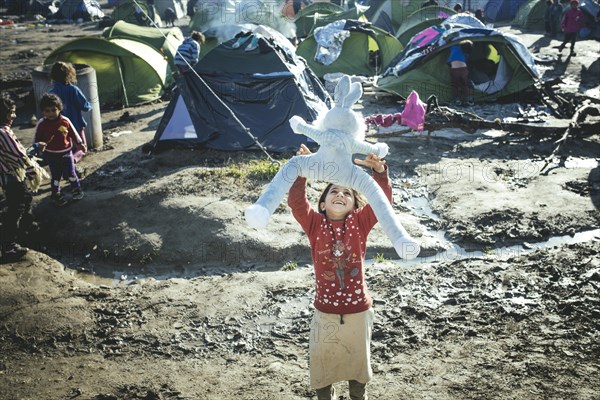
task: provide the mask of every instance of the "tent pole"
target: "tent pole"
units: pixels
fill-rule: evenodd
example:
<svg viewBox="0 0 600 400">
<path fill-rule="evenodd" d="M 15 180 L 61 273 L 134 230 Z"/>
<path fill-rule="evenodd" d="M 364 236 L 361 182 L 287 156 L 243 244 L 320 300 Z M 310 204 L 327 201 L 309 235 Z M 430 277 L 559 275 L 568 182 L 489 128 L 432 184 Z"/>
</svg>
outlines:
<svg viewBox="0 0 600 400">
<path fill-rule="evenodd" d="M 121 82 L 123 91 L 124 92 L 125 102 L 126 107 L 130 107 L 129 106 L 127 91 L 124 80 L 121 66 L 121 62 L 120 58 L 117 57 L 117 63 L 119 71 L 120 77 Z"/>
</svg>

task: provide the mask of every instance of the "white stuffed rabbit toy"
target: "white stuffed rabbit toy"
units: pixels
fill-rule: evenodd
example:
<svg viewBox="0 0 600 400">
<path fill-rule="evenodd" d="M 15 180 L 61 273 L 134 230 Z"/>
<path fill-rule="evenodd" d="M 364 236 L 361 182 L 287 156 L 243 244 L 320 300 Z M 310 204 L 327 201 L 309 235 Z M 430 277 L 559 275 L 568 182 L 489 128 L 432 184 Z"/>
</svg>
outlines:
<svg viewBox="0 0 600 400">
<path fill-rule="evenodd" d="M 420 248 L 401 225 L 395 215 L 392 207 L 381 188 L 364 170 L 352 162 L 352 155 L 358 153 L 365 154 L 372 153 L 382 158 L 388 153 L 389 147 L 384 143 L 371 144 L 363 140 L 366 127 L 362 117 L 350 109 L 362 97 L 362 87 L 360 83 L 352 83 L 349 77 L 344 74 L 335 89 L 335 106 L 315 122 L 315 126 L 308 125 L 300 116 L 293 116 L 289 121 L 293 131 L 298 134 L 304 134 L 319 144 L 319 150 L 312 154 L 292 157 L 280 170 L 255 204 L 246 209 L 245 218 L 250 227 L 261 228 L 266 226 L 271 215 L 282 201 L 297 177 L 301 176 L 314 180 L 324 181 L 346 187 L 350 187 L 362 193 L 367 199 L 384 231 L 391 241 L 399 256 L 404 259 L 412 259 L 418 256 Z"/>
</svg>

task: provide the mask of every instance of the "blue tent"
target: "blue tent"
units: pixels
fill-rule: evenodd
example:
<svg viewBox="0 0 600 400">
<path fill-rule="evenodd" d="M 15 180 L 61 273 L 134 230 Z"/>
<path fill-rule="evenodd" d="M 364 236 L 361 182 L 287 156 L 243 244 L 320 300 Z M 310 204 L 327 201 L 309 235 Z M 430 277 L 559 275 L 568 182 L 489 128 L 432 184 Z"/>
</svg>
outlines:
<svg viewBox="0 0 600 400">
<path fill-rule="evenodd" d="M 491 21 L 498 21 L 511 20 L 515 17 L 520 6 L 526 2 L 526 0 L 489 0 L 484 9 L 484 14 L 487 19 Z"/>
<path fill-rule="evenodd" d="M 589 31 L 587 37 L 595 39 L 600 39 L 600 19 L 596 21 L 595 17 L 600 13 L 600 4 L 591 0 L 582 0 L 580 3 L 580 8 L 584 13 L 586 19 L 585 23 L 586 27 Z"/>
<path fill-rule="evenodd" d="M 293 115 L 299 115 L 309 122 L 313 121 L 319 113 L 329 109 L 329 97 L 321 83 L 308 67 L 305 60 L 295 55 L 294 49 L 284 37 L 269 37 L 256 34 L 258 48 L 252 49 L 251 33 L 246 33 L 214 48 L 194 66 L 194 71 L 183 75 L 177 82 L 177 89 L 162 118 L 149 151 L 156 151 L 171 147 L 198 147 L 222 150 L 245 150 L 259 148 L 248 134 L 246 127 L 266 149 L 273 152 L 293 152 L 303 143 L 307 143 L 307 136 L 294 134 L 288 122 Z"/>
</svg>

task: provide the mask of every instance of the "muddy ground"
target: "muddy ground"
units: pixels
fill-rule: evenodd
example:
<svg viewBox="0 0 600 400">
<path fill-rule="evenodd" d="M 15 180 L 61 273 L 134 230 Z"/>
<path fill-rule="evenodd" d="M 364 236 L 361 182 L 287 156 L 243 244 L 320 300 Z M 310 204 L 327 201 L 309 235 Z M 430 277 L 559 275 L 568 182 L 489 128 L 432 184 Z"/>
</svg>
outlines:
<svg viewBox="0 0 600 400">
<path fill-rule="evenodd" d="M 245 227 L 242 211 L 255 200 L 269 180 L 262 175 L 267 165 L 261 152 L 169 151 L 148 157 L 140 148 L 152 138 L 168 101 L 131 108 L 101 110 L 105 146 L 89 153 L 82 163 L 85 199 L 58 210 L 49 205 L 47 184 L 35 198 L 35 214 L 43 226 L 40 236 L 22 238 L 33 249 L 22 262 L 0 264 L 0 399 L 307 399 L 315 396 L 308 386 L 308 329 L 314 292 L 308 242 L 284 205 L 262 233 Z M 600 258 L 600 135 L 571 138 L 544 171 L 545 159 L 553 151 L 557 137 L 484 130 L 468 133 L 450 127 L 433 132 L 384 137 L 392 150 L 388 159 L 394 187 L 395 208 L 409 231 L 423 243 L 422 256 L 410 264 L 397 259 L 386 237 L 377 228 L 370 237 L 367 276 L 375 300 L 376 320 L 372 343 L 374 378 L 369 385 L 370 399 L 598 399 L 599 376 Z M 34 110 L 30 73 L 57 44 L 74 37 L 101 33 L 95 24 L 37 26 L 25 24 L 0 31 L 2 89 L 19 101 L 16 134 L 28 145 L 34 132 L 29 122 Z M 576 58 L 559 60 L 553 42 L 539 34 L 517 32 L 537 56 L 545 79 L 563 77 L 556 91 L 579 104 L 599 99 L 600 53 L 598 41 L 579 41 Z M 487 118 L 520 118 L 520 109 L 540 111 L 549 125 L 567 124 L 553 119 L 544 107 L 513 103 L 478 105 L 471 110 Z M 367 93 L 357 109 L 365 115 L 397 111 L 397 99 Z M 308 193 L 315 200 L 323 186 L 315 184 Z M 338 393 L 349 398 L 340 383 Z M 323 332 L 324 337 L 335 337 L 335 332 Z"/>
</svg>

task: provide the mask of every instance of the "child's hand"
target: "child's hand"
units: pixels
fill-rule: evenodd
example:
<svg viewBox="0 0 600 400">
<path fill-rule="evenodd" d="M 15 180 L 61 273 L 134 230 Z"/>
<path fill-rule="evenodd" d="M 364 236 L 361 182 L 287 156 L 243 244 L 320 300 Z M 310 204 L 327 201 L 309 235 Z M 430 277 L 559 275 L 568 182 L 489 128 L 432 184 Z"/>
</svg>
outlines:
<svg viewBox="0 0 600 400">
<path fill-rule="evenodd" d="M 375 172 L 380 173 L 386 170 L 385 169 L 386 161 L 381 159 L 377 156 L 371 153 L 369 153 L 364 160 L 356 159 L 354 160 L 356 164 L 369 168 L 373 169 Z"/>
<path fill-rule="evenodd" d="M 299 149 L 296 153 L 296 155 L 308 155 L 312 154 L 312 153 L 305 144 L 301 144 Z"/>
<path fill-rule="evenodd" d="M 37 143 L 39 146 L 40 151 L 45 151 L 46 146 L 47 148 L 47 143 L 45 142 L 37 142 Z"/>
<path fill-rule="evenodd" d="M 86 144 L 82 144 L 84 143 L 80 144 L 79 146 L 83 152 L 83 153 L 87 153 L 87 148 Z"/>
</svg>

